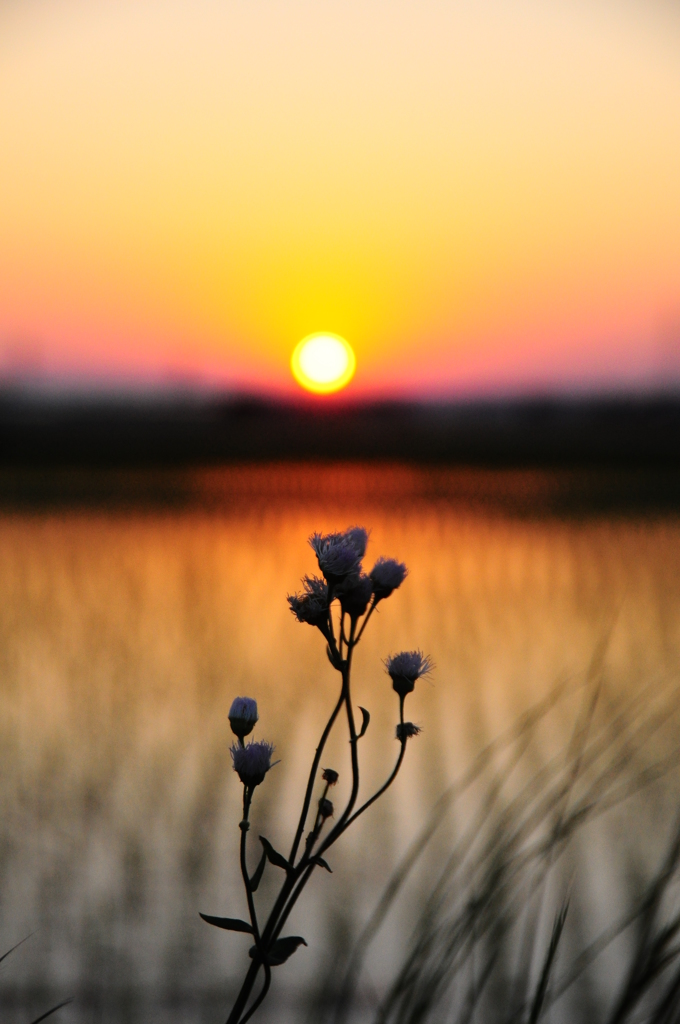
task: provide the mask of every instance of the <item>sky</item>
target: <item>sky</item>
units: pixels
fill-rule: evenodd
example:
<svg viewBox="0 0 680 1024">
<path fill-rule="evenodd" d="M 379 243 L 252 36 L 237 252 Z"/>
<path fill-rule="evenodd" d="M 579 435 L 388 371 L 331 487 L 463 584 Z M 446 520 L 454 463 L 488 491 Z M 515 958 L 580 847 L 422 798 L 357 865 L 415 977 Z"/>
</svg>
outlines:
<svg viewBox="0 0 680 1024">
<path fill-rule="evenodd" d="M 183 0 L 4 0 L 0 6 L 0 376 L 41 379 L 57 386 L 184 384 L 285 395 L 296 394 L 289 356 L 300 339 L 317 330 L 347 338 L 358 359 L 351 395 L 438 398 L 482 395 L 680 388 L 680 6 L 667 0 Z"/>
</svg>

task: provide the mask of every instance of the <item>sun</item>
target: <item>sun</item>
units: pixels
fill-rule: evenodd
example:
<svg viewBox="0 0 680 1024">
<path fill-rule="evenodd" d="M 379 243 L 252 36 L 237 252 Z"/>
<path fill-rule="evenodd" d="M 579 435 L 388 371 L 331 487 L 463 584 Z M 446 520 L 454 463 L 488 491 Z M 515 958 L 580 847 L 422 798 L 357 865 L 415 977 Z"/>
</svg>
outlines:
<svg viewBox="0 0 680 1024">
<path fill-rule="evenodd" d="M 346 386 L 354 375 L 356 367 L 356 357 L 350 345 L 343 337 L 327 332 L 312 334 L 304 338 L 294 349 L 291 359 L 291 369 L 296 380 L 304 389 L 320 394 L 326 394 L 338 391 Z"/>
</svg>

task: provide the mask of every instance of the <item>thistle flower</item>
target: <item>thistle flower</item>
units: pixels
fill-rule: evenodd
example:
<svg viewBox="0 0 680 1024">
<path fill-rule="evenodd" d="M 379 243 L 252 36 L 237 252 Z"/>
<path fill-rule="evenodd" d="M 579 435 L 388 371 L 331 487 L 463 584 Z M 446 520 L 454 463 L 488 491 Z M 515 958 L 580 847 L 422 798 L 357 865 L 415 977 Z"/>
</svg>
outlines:
<svg viewBox="0 0 680 1024">
<path fill-rule="evenodd" d="M 272 766 L 271 757 L 275 748 L 272 744 L 265 741 L 252 741 L 242 747 L 235 743 L 230 749 L 234 769 L 238 774 L 241 781 L 245 786 L 252 788 L 260 784 L 264 779 L 266 774 Z"/>
<path fill-rule="evenodd" d="M 336 594 L 340 601 L 342 610 L 355 619 L 364 614 L 373 593 L 373 585 L 370 577 L 363 574 L 347 576 L 337 587 Z"/>
<path fill-rule="evenodd" d="M 429 657 L 424 656 L 420 650 L 404 652 L 388 657 L 385 662 L 386 669 L 392 680 L 394 690 L 402 698 L 413 691 L 416 680 L 431 671 L 433 666 Z"/>
<path fill-rule="evenodd" d="M 309 538 L 309 542 L 316 554 L 319 566 L 324 576 L 329 583 L 338 583 L 349 575 L 359 573 L 361 560 L 365 552 L 368 536 L 367 531 L 361 527 L 353 527 L 344 532 L 325 535 L 315 533 Z"/>
<path fill-rule="evenodd" d="M 417 736 L 422 730 L 420 727 L 411 722 L 397 723 L 396 730 L 396 737 L 401 743 L 409 738 Z"/>
<path fill-rule="evenodd" d="M 354 526 L 346 530 L 344 534 L 346 539 L 355 549 L 359 558 L 364 557 L 368 540 L 368 532 L 364 527 Z"/>
<path fill-rule="evenodd" d="M 228 716 L 233 733 L 240 738 L 242 738 L 251 733 L 258 720 L 257 704 L 255 700 L 247 697 L 236 697 L 232 703 Z"/>
<path fill-rule="evenodd" d="M 385 558 L 381 556 L 376 562 L 370 574 L 373 585 L 373 591 L 376 602 L 390 596 L 392 592 L 400 586 L 408 573 L 406 565 L 391 558 Z"/>
<path fill-rule="evenodd" d="M 319 815 L 324 820 L 333 815 L 334 810 L 332 802 L 326 798 L 321 798 L 319 801 Z"/>
<path fill-rule="evenodd" d="M 302 578 L 303 590 L 300 594 L 288 595 L 287 599 L 291 610 L 299 622 L 306 623 L 318 627 L 326 637 L 328 633 L 327 621 L 328 611 L 328 586 L 323 580 L 315 576 L 306 576 Z"/>
<path fill-rule="evenodd" d="M 338 772 L 332 769 L 328 768 L 323 770 L 322 777 L 323 780 L 328 783 L 329 786 L 334 786 L 338 782 L 339 776 Z"/>
</svg>

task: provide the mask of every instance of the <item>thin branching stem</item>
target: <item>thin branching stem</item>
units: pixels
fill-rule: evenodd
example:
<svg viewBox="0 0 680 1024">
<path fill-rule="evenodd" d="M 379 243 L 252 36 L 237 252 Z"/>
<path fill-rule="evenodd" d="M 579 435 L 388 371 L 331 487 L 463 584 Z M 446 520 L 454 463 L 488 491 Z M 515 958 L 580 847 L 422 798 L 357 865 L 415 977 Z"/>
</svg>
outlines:
<svg viewBox="0 0 680 1024">
<path fill-rule="evenodd" d="M 344 692 L 342 692 L 325 727 L 317 748 L 310 772 L 299 822 L 289 857 L 289 863 L 294 864 L 305 826 L 313 793 L 315 782 L 324 748 L 334 724 L 344 702 Z"/>
<path fill-rule="evenodd" d="M 247 868 L 246 852 L 250 805 L 252 800 L 252 791 L 250 787 L 244 785 L 243 804 L 243 818 L 240 826 L 241 830 L 240 851 L 240 865 L 247 901 L 251 924 L 258 956 L 249 969 L 236 1002 L 226 1024 L 238 1024 L 251 992 L 259 970 L 260 963 L 265 965 L 265 975 L 271 971 L 265 961 L 264 950 L 259 930 L 251 883 Z"/>
<path fill-rule="evenodd" d="M 246 1014 L 241 1019 L 239 1024 L 245 1024 L 254 1014 L 266 997 L 271 985 L 271 968 L 265 960 L 264 966 L 265 976 L 262 988 L 258 996 Z"/>
<path fill-rule="evenodd" d="M 370 606 L 357 635 L 355 645 L 359 643 L 366 627 L 379 601 L 373 596 Z"/>
<path fill-rule="evenodd" d="M 343 831 L 347 828 L 377 800 L 391 786 L 400 770 L 405 754 L 407 741 L 407 737 L 402 734 L 399 754 L 392 772 L 384 784 L 359 808 L 354 812 L 344 825 Z M 400 723 L 403 729 L 404 722 L 403 711 L 403 705 L 404 701 L 401 697 L 400 704 Z"/>
</svg>

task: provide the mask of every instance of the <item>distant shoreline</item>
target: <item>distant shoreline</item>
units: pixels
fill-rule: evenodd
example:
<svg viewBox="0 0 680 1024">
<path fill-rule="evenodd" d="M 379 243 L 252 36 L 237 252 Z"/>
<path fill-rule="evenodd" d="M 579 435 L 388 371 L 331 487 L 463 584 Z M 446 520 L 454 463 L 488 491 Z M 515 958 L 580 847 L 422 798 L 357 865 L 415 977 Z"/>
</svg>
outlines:
<svg viewBox="0 0 680 1024">
<path fill-rule="evenodd" d="M 171 395 L 160 399 L 81 397 L 72 399 L 8 391 L 0 394 L 0 467 L 187 467 L 249 462 L 327 460 L 395 461 L 407 464 L 520 468 L 545 467 L 680 467 L 680 397 L 622 397 L 578 399 L 539 398 L 443 404 L 380 402 L 361 404 L 280 403 L 259 398 L 224 398 Z"/>
</svg>

